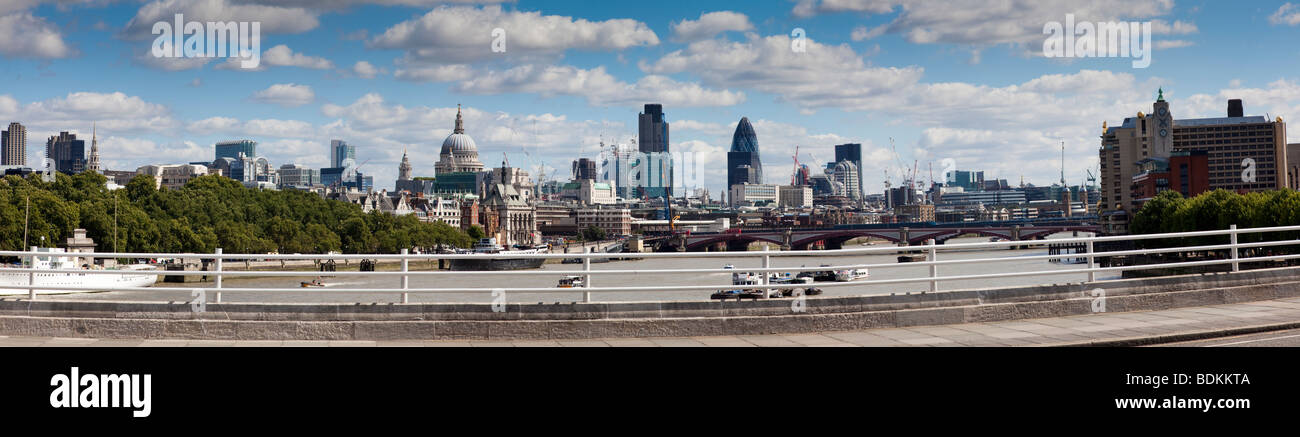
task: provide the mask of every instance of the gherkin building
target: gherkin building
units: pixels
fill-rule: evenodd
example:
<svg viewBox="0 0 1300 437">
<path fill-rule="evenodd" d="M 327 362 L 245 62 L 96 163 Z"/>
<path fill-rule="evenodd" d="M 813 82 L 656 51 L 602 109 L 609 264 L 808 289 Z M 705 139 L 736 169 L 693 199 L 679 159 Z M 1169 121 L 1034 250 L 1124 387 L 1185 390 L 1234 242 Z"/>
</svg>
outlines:
<svg viewBox="0 0 1300 437">
<path fill-rule="evenodd" d="M 757 137 L 753 128 L 747 117 L 743 117 L 740 121 L 734 133 L 730 151 L 728 153 L 728 187 L 744 183 L 759 184 L 763 182 L 760 156 Z"/>
</svg>

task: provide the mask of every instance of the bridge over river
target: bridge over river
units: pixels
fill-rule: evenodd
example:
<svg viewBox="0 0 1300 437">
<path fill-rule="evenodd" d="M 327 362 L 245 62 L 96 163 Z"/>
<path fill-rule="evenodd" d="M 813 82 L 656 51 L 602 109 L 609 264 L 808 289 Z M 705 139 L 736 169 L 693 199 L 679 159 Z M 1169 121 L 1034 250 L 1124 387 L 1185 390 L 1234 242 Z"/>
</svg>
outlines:
<svg viewBox="0 0 1300 437">
<path fill-rule="evenodd" d="M 952 238 L 970 234 L 999 238 L 1010 241 L 1041 240 L 1052 234 L 1067 232 L 1083 232 L 1096 233 L 1100 228 L 1093 219 L 1085 218 L 1075 219 L 1029 220 L 984 222 L 944 223 L 916 223 L 845 225 L 827 227 L 739 228 L 721 232 L 697 233 L 682 233 L 661 237 L 655 246 L 661 251 L 743 251 L 753 242 L 765 242 L 779 245 L 782 250 L 806 250 L 815 246 L 827 249 L 841 249 L 844 243 L 855 238 L 870 237 L 879 238 L 902 245 L 918 245 L 932 239 L 941 244 Z"/>
</svg>

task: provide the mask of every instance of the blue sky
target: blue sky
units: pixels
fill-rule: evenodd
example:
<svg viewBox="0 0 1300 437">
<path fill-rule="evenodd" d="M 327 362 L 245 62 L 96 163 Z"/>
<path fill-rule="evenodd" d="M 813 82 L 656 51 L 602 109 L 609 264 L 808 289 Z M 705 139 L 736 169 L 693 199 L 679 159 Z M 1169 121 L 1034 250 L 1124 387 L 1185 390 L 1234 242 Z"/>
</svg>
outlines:
<svg viewBox="0 0 1300 437">
<path fill-rule="evenodd" d="M 467 132 L 477 140 L 483 162 L 495 166 L 506 152 L 511 163 L 565 178 L 571 159 L 597 156 L 599 140 L 626 142 L 636 134 L 636 117 L 643 103 L 663 103 L 671 124 L 672 148 L 701 158 L 702 185 L 716 194 L 725 180 L 724 158 L 736 123 L 743 115 L 754 121 L 768 183 L 788 182 L 796 145 L 803 163 L 830 160 L 835 143 L 863 142 L 867 191 L 878 191 L 886 176 L 896 184 L 915 161 L 922 180 L 941 176 L 945 161 L 995 177 L 1044 185 L 1060 179 L 1060 142 L 1066 144 L 1066 177 L 1076 184 L 1095 166 L 1100 126 L 1149 109 L 1157 88 L 1163 86 L 1177 118 L 1221 116 L 1228 98 L 1244 98 L 1248 114 L 1289 117 L 1300 112 L 1300 46 L 1300 6 L 1278 1 L 1226 2 L 1155 0 L 1046 1 L 904 0 L 690 1 L 632 2 L 544 1 L 491 2 L 420 0 L 0 0 L 0 25 L 13 30 L 0 37 L 0 123 L 19 121 L 29 126 L 29 162 L 38 158 L 45 138 L 63 129 L 87 135 L 97 120 L 103 159 L 111 169 L 130 170 L 145 164 L 211 160 L 214 141 L 249 137 L 272 162 L 325 167 L 330 139 L 344 139 L 358 147 L 358 159 L 380 187 L 391 187 L 403 150 L 409 150 L 417 175 L 431 176 L 441 141 L 451 130 L 457 103 L 465 105 Z M 148 27 L 178 12 L 192 20 L 262 21 L 262 70 L 220 69 L 227 59 L 150 60 Z M 1128 58 L 1049 59 L 1042 56 L 1044 23 L 1064 20 L 1070 12 L 1080 21 L 1152 21 L 1155 47 L 1150 68 L 1135 69 Z M 805 29 L 808 51 L 796 54 L 788 48 L 793 28 Z M 506 54 L 490 52 L 491 30 L 506 30 Z M 892 136 L 899 156 L 889 151 Z"/>
</svg>

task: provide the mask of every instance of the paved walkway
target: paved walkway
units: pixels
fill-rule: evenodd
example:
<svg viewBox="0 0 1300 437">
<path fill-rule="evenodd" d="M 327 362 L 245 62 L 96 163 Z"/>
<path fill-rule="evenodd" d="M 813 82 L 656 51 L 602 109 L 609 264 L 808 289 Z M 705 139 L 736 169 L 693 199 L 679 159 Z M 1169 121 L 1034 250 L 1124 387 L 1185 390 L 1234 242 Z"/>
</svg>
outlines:
<svg viewBox="0 0 1300 437">
<path fill-rule="evenodd" d="M 666 338 L 632 338 L 577 340 L 509 341 L 233 341 L 211 340 L 134 340 L 0 336 L 0 346 L 79 347 L 132 347 L 136 346 L 185 347 L 217 346 L 330 347 L 378 346 L 391 347 L 546 347 L 568 346 L 591 347 L 623 346 L 632 347 L 687 347 L 710 346 L 733 347 L 772 346 L 859 346 L 882 347 L 907 346 L 1029 346 L 1081 344 L 1139 338 L 1300 322 L 1300 298 L 1285 299 L 1146 312 L 1115 313 L 997 322 L 804 334 Z"/>
</svg>

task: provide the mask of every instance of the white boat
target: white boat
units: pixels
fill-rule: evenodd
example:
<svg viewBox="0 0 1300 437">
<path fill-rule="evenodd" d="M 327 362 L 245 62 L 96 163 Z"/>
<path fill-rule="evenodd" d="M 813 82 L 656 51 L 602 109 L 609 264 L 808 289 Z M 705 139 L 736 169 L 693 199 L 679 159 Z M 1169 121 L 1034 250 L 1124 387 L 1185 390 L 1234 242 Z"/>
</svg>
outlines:
<svg viewBox="0 0 1300 437">
<path fill-rule="evenodd" d="M 860 279 L 867 278 L 869 274 L 867 269 L 853 269 L 849 270 L 840 270 L 835 272 L 835 280 L 838 282 L 848 282 Z"/>
<path fill-rule="evenodd" d="M 158 279 L 158 273 L 148 273 L 156 270 L 155 266 L 142 264 L 127 265 L 109 269 L 78 265 L 79 256 L 65 256 L 52 255 L 33 257 L 32 264 L 33 269 L 52 270 L 113 271 L 121 273 L 102 273 L 58 272 L 29 274 L 25 272 L 15 272 L 0 270 L 0 295 L 25 295 L 29 293 L 26 287 L 32 285 L 47 287 L 87 287 L 84 289 L 37 289 L 35 294 L 53 294 L 104 291 L 113 288 L 139 288 L 152 286 Z M 36 248 L 34 251 L 55 254 L 71 254 L 60 248 Z"/>
<path fill-rule="evenodd" d="M 585 282 L 583 276 L 565 276 L 564 278 L 560 279 L 557 285 L 557 288 L 581 288 L 585 287 Z"/>
</svg>

